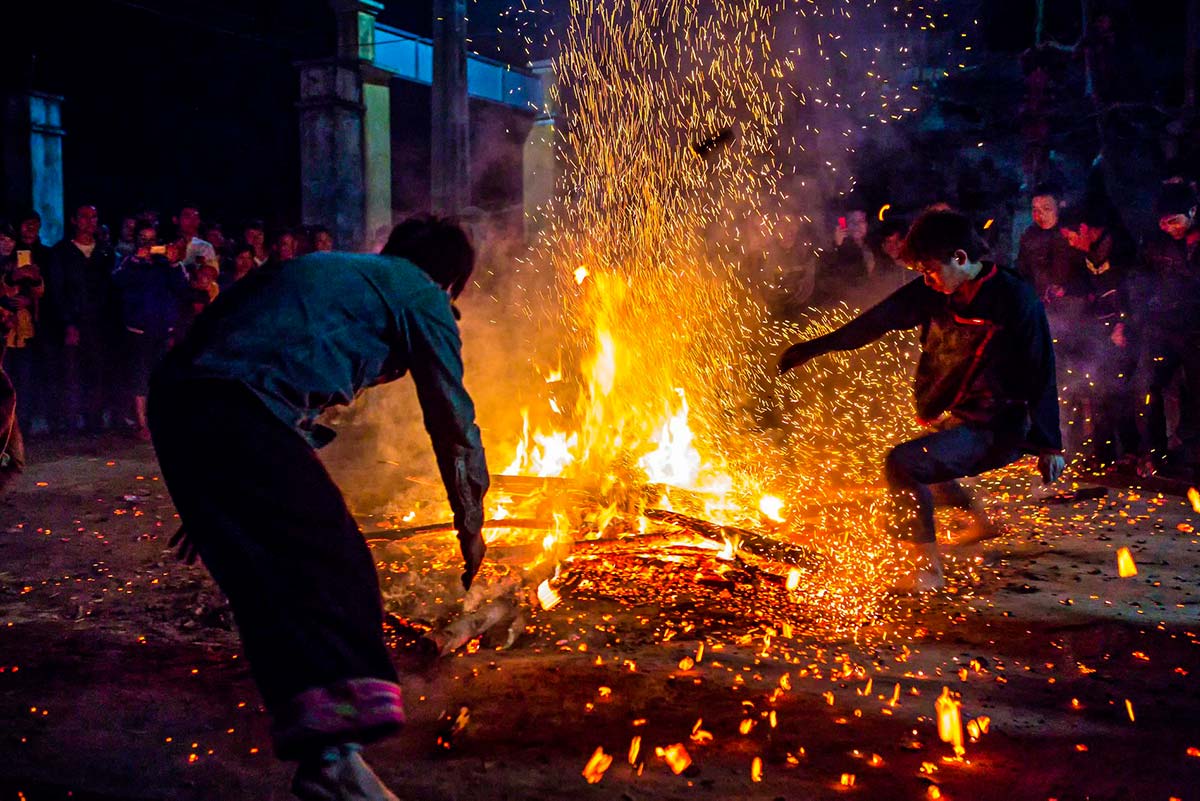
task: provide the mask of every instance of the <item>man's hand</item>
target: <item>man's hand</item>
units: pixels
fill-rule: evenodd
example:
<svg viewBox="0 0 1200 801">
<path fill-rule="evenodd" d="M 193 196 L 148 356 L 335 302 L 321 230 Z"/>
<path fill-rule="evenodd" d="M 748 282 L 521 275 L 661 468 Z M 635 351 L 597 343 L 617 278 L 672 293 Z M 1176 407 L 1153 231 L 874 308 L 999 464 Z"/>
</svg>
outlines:
<svg viewBox="0 0 1200 801">
<path fill-rule="evenodd" d="M 1063 456 L 1059 454 L 1044 454 L 1039 457 L 1038 468 L 1043 480 L 1043 484 L 1050 484 L 1056 481 L 1063 473 L 1065 469 L 1065 461 Z"/>
<path fill-rule="evenodd" d="M 64 345 L 68 347 L 76 347 L 80 345 L 80 331 L 76 326 L 68 325 L 65 332 Z"/>
<path fill-rule="evenodd" d="M 480 568 L 487 549 L 480 532 L 468 533 L 460 531 L 458 537 L 464 562 L 464 571 L 461 577 L 464 590 L 469 590 L 473 580 Z"/>
<path fill-rule="evenodd" d="M 778 366 L 780 375 L 784 375 L 791 370 L 804 364 L 819 354 L 813 351 L 810 342 L 806 341 L 792 345 L 781 355 Z"/>
</svg>

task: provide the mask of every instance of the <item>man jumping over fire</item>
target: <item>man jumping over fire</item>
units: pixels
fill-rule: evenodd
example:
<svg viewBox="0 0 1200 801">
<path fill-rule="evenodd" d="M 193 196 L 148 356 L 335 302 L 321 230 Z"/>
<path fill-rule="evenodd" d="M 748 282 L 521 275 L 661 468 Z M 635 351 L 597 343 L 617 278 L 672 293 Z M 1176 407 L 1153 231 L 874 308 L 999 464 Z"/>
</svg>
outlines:
<svg viewBox="0 0 1200 801">
<path fill-rule="evenodd" d="M 252 671 L 271 717 L 276 756 L 300 762 L 292 788 L 297 797 L 314 801 L 396 801 L 359 754 L 360 746 L 397 731 L 405 721 L 398 678 L 383 638 L 383 608 L 374 560 L 340 492 L 313 451 L 334 435 L 315 418 L 330 406 L 349 404 L 362 389 L 411 374 L 452 510 L 465 565 L 461 583 L 468 588 L 484 557 L 482 502 L 489 479 L 472 400 L 464 388 L 460 335 L 452 302 L 463 290 L 474 267 L 474 251 L 462 229 L 455 223 L 427 216 L 398 224 L 380 255 L 317 253 L 253 273 L 216 299 L 154 374 L 149 395 L 149 423 L 164 478 L 182 521 L 183 547 L 199 555 L 230 602 Z"/>
<path fill-rule="evenodd" d="M 895 447 L 886 455 L 885 474 L 893 507 L 893 532 L 906 543 L 911 569 L 896 585 L 900 591 L 921 592 L 938 590 L 945 584 L 936 544 L 934 516 L 935 490 L 954 505 L 971 506 L 970 498 L 955 480 L 1010 465 L 1025 453 L 1037 453 L 1043 482 L 1055 482 L 1064 471 L 1054 356 L 1047 317 L 1034 289 L 1014 272 L 986 260 L 986 248 L 968 218 L 954 211 L 928 211 L 912 225 L 904 244 L 904 261 L 922 274 L 861 316 L 827 335 L 793 345 L 780 358 L 779 369 L 782 374 L 826 353 L 860 348 L 890 332 L 920 327 L 921 354 L 914 383 L 918 417 L 933 428 L 933 432 Z"/>
</svg>

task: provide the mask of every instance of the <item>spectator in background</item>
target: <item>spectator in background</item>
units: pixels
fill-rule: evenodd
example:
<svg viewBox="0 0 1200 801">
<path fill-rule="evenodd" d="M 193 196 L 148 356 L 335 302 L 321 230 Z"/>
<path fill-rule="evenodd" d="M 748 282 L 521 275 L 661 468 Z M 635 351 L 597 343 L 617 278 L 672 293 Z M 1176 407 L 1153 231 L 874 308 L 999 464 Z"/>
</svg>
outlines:
<svg viewBox="0 0 1200 801">
<path fill-rule="evenodd" d="M 243 243 L 233 249 L 233 257 L 227 269 L 222 272 L 219 278 L 219 286 L 223 292 L 235 283 L 245 277 L 258 266 L 255 259 L 254 247 L 247 243 Z"/>
<path fill-rule="evenodd" d="M 271 244 L 271 254 L 267 264 L 276 266 L 287 262 L 295 258 L 299 255 L 297 238 L 290 230 L 283 230 L 276 235 Z"/>
<path fill-rule="evenodd" d="M 11 324 L 4 342 L 5 352 L 4 370 L 9 376 L 27 423 L 31 420 L 29 412 L 38 406 L 34 401 L 39 395 L 34 373 L 37 357 L 34 346 L 40 299 L 44 293 L 44 283 L 38 265 L 33 262 L 30 250 L 17 250 L 17 233 L 7 222 L 0 222 L 0 296 L 11 316 Z"/>
<path fill-rule="evenodd" d="M 866 284 L 874 269 L 874 256 L 867 244 L 868 225 L 866 213 L 861 210 L 852 210 L 839 219 L 833 235 L 834 248 L 824 255 L 819 264 L 814 301 L 824 303 L 840 301 Z"/>
<path fill-rule="evenodd" d="M 218 256 L 213 244 L 199 237 L 202 221 L 199 209 L 191 205 L 185 205 L 174 220 L 177 227 L 176 242 L 184 247 L 183 264 L 190 272 L 203 263 L 218 269 L 220 265 Z"/>
<path fill-rule="evenodd" d="M 1148 406 L 1138 418 L 1142 428 L 1142 457 L 1138 470 L 1143 476 L 1152 473 L 1167 455 L 1168 442 L 1163 393 L 1177 372 L 1182 370 L 1183 384 L 1180 421 L 1177 433 L 1183 447 L 1182 459 L 1194 475 L 1189 478 L 1200 479 L 1200 228 L 1197 224 L 1197 197 L 1187 184 L 1169 183 L 1162 186 L 1156 205 L 1160 231 L 1150 236 L 1143 245 L 1142 256 L 1143 280 L 1135 295 L 1143 343 L 1139 365 L 1141 369 L 1139 397 L 1148 399 Z"/>
<path fill-rule="evenodd" d="M 15 323 L 15 314 L 9 298 L 0 297 L 0 491 L 1 493 L 24 468 L 24 453 L 22 436 L 18 425 L 16 411 L 17 397 L 12 385 L 4 369 L 5 351 L 5 340 Z"/>
<path fill-rule="evenodd" d="M 881 299 L 909 281 L 913 274 L 903 263 L 901 257 L 904 239 L 909 226 L 902 220 L 888 219 L 880 228 L 875 237 L 878 246 L 874 250 L 874 269 L 870 282 L 874 294 Z"/>
<path fill-rule="evenodd" d="M 222 262 L 231 256 L 230 250 L 232 246 L 232 242 L 228 240 L 224 233 L 223 226 L 219 223 L 207 223 L 202 230 L 202 237 L 212 245 L 217 256 L 218 262 Z"/>
<path fill-rule="evenodd" d="M 334 250 L 334 239 L 330 230 L 322 226 L 314 228 L 311 239 L 313 252 L 330 252 Z"/>
<path fill-rule="evenodd" d="M 40 216 L 36 211 L 29 209 L 18 220 L 18 250 L 29 250 L 32 254 L 33 262 L 45 268 L 49 261 L 49 254 L 50 248 L 43 243 L 40 236 L 42 221 Z"/>
<path fill-rule="evenodd" d="M 1059 229 L 1060 192 L 1050 185 L 1042 185 L 1035 189 L 1031 203 L 1033 222 L 1021 236 L 1016 264 L 1017 272 L 1032 284 L 1045 305 L 1057 335 L 1059 326 L 1055 326 L 1055 308 L 1064 298 L 1080 296 L 1081 290 L 1078 281 L 1079 258 Z"/>
<path fill-rule="evenodd" d="M 151 371 L 163 354 L 180 319 L 181 307 L 185 300 L 190 278 L 182 263 L 170 258 L 179 255 L 176 244 L 168 256 L 158 245 L 156 228 L 147 220 L 137 226 L 137 247 L 135 253 L 123 260 L 111 276 L 120 301 L 120 315 L 123 332 L 123 351 L 128 367 L 128 382 L 133 401 L 138 437 L 146 441 L 150 438 L 146 414 L 146 402 Z M 203 264 L 201 270 L 212 269 Z"/>
<path fill-rule="evenodd" d="M 1075 321 L 1076 365 L 1085 375 L 1077 401 L 1075 425 L 1092 444 L 1090 455 L 1099 466 L 1111 464 L 1124 454 L 1135 454 L 1137 435 L 1134 413 L 1135 374 L 1137 353 L 1130 316 L 1132 283 L 1137 265 L 1136 245 L 1108 204 L 1092 202 L 1063 214 L 1062 231 L 1068 242 L 1085 259 L 1080 281 L 1085 301 L 1083 312 Z"/>
<path fill-rule="evenodd" d="M 261 220 L 251 220 L 243 227 L 243 241 L 253 248 L 256 266 L 261 266 L 267 262 L 270 257 L 270 253 L 266 245 L 265 226 Z"/>
<path fill-rule="evenodd" d="M 130 216 L 124 216 L 122 220 L 114 250 L 115 256 L 118 262 L 133 254 L 137 250 L 136 238 L 137 218 Z"/>
<path fill-rule="evenodd" d="M 46 300 L 53 300 L 54 318 L 49 335 L 60 337 L 62 376 L 64 385 L 62 414 L 67 427 L 94 431 L 102 429 L 112 387 L 106 379 L 113 352 L 116 318 L 111 280 L 115 254 L 97 242 L 96 233 L 99 223 L 97 208 L 86 203 L 77 207 L 71 219 L 72 234 L 55 245 L 51 252 L 46 278 Z"/>
</svg>

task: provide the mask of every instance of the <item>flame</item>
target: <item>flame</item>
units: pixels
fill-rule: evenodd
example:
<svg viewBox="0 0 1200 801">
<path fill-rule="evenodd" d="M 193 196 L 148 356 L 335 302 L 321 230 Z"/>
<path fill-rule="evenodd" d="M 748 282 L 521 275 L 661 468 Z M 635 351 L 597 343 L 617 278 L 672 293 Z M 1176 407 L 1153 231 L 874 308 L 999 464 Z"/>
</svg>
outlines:
<svg viewBox="0 0 1200 801">
<path fill-rule="evenodd" d="M 1200 514 L 1200 490 L 1194 487 L 1190 487 L 1187 492 L 1187 497 L 1193 509 L 1196 513 Z"/>
<path fill-rule="evenodd" d="M 762 782 L 762 759 L 756 756 L 753 759 L 751 767 L 751 776 L 752 782 Z"/>
<path fill-rule="evenodd" d="M 963 745 L 963 730 L 960 711 L 961 703 L 951 697 L 948 687 L 943 687 L 942 693 L 935 702 L 935 708 L 937 716 L 939 738 L 944 742 L 951 744 L 956 756 L 961 757 L 965 752 Z"/>
<path fill-rule="evenodd" d="M 562 599 L 557 591 L 551 587 L 549 579 L 546 579 L 537 587 L 537 594 L 539 602 L 543 610 L 549 610 L 556 606 Z"/>
<path fill-rule="evenodd" d="M 590 271 L 586 267 L 580 266 L 573 273 L 576 284 L 581 285 L 588 276 Z"/>
<path fill-rule="evenodd" d="M 656 755 L 665 760 L 673 772 L 678 775 L 684 771 L 692 764 L 692 760 L 686 749 L 682 743 L 677 743 L 664 747 L 660 747 L 656 748 Z"/>
<path fill-rule="evenodd" d="M 774 496 L 766 495 L 761 498 L 759 502 L 759 509 L 763 515 L 773 521 L 782 523 L 786 521 L 782 515 L 784 505 L 784 501 Z"/>
<path fill-rule="evenodd" d="M 1118 551 L 1117 555 L 1118 573 L 1121 578 L 1129 578 L 1137 575 L 1137 568 L 1130 550 L 1128 547 L 1121 547 Z"/>
<path fill-rule="evenodd" d="M 635 735 L 631 741 L 628 754 L 628 761 L 630 765 L 635 765 L 639 756 L 641 743 L 641 735 Z"/>
<path fill-rule="evenodd" d="M 605 772 L 611 765 L 613 761 L 613 756 L 605 754 L 602 748 L 598 747 L 583 769 L 582 774 L 589 784 L 593 784 L 597 783 L 602 779 Z"/>
</svg>

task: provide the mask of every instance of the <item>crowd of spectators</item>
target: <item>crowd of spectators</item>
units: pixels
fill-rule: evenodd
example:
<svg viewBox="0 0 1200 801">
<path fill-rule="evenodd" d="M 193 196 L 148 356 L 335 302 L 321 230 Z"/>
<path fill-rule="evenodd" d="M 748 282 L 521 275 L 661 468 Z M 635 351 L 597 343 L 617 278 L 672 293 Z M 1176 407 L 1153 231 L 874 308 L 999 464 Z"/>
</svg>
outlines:
<svg viewBox="0 0 1200 801">
<path fill-rule="evenodd" d="M 41 219 L 32 211 L 0 224 L 0 361 L 14 388 L 25 434 L 89 432 L 118 428 L 147 439 L 146 398 L 150 368 L 219 293 L 264 265 L 282 263 L 308 252 L 334 249 L 330 230 L 318 227 L 268 232 L 261 221 L 251 220 L 234 232 L 204 220 L 196 206 L 185 205 L 166 223 L 152 210 L 122 218 L 115 239 L 93 205 L 80 205 L 70 215 L 68 236 L 49 247 L 40 238 Z M 1195 185 L 1179 178 L 1163 183 L 1155 210 L 1159 226 L 1137 238 L 1124 228 L 1121 213 L 1102 191 L 1086 190 L 1075 200 L 1049 184 L 1033 190 L 1030 208 L 1032 222 L 1022 234 L 1013 268 L 1034 285 L 1050 319 L 1059 369 L 1068 449 L 1102 466 L 1126 464 L 1146 475 L 1166 468 L 1200 482 L 1200 232 Z M 873 230 L 866 212 L 854 208 L 839 218 L 809 296 L 792 300 L 815 306 L 844 302 L 863 308 L 876 302 L 915 277 L 902 265 L 901 246 L 908 226 L 900 217 L 887 217 Z M 0 432 L 0 452 L 19 453 L 21 431 Z"/>
<path fill-rule="evenodd" d="M 23 432 L 30 435 L 122 429 L 147 440 L 146 397 L 150 370 L 162 354 L 183 335 L 193 319 L 225 289 L 263 265 L 283 262 L 313 250 L 332 250 L 335 244 L 328 228 L 312 227 L 268 233 L 261 220 L 249 220 L 231 237 L 219 223 L 205 223 L 197 206 L 185 205 L 168 221 L 152 210 L 122 217 L 114 238 L 95 206 L 84 204 L 71 211 L 67 235 L 52 246 L 42 241 L 40 215 L 30 210 L 0 224 L 0 332 L 5 332 L 0 363 L 12 382 Z M 8 440 L 21 436 L 15 425 Z"/>
<path fill-rule="evenodd" d="M 1121 212 L 1102 189 L 1089 188 L 1075 194 L 1047 184 L 1034 189 L 1030 204 L 1032 222 L 1021 235 L 1013 268 L 1034 286 L 1047 311 L 1055 341 L 1067 448 L 1098 468 L 1127 467 L 1144 476 L 1163 471 L 1200 483 L 1200 231 L 1195 184 L 1177 176 L 1161 185 L 1155 209 L 1157 228 L 1134 235 L 1123 225 Z M 843 302 L 863 307 L 873 304 L 916 276 L 902 268 L 900 247 L 907 225 L 891 216 L 871 231 L 865 211 L 851 210 L 841 217 L 818 267 L 810 305 L 825 306 Z M 985 239 L 996 237 L 995 229 L 981 231 Z"/>
</svg>

